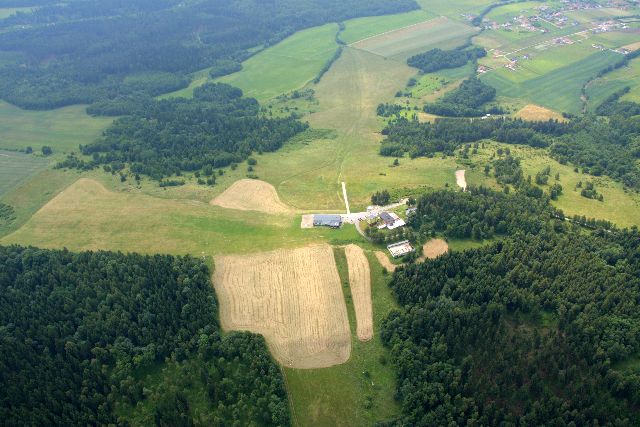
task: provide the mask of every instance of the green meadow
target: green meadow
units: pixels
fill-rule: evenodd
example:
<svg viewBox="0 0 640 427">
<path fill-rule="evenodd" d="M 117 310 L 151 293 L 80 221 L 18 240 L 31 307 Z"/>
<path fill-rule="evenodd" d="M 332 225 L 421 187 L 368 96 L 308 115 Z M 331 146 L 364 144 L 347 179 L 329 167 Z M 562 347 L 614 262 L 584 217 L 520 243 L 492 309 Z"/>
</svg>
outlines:
<svg viewBox="0 0 640 427">
<path fill-rule="evenodd" d="M 345 43 L 350 44 L 361 40 L 370 37 L 425 21 L 434 17 L 435 15 L 423 10 L 394 15 L 358 18 L 345 21 L 345 28 L 340 37 Z"/>
<path fill-rule="evenodd" d="M 243 63 L 243 70 L 216 80 L 242 88 L 246 96 L 254 97 L 260 101 L 265 101 L 279 95 L 302 87 L 315 78 L 321 68 L 333 55 L 338 47 L 334 39 L 339 27 L 335 24 L 329 24 L 299 32 L 272 47 L 257 54 Z"/>
<path fill-rule="evenodd" d="M 0 198 L 17 187 L 32 176 L 45 168 L 49 163 L 47 159 L 33 155 L 24 154 L 16 152 L 0 150 Z"/>
<path fill-rule="evenodd" d="M 46 111 L 31 111 L 23 110 L 5 102 L 0 101 L 0 149 L 21 150 L 29 146 L 35 151 L 39 151 L 43 145 L 50 146 L 55 153 L 78 151 L 78 145 L 90 143 L 99 136 L 102 132 L 113 120 L 112 118 L 95 118 L 86 114 L 85 106 L 80 105 L 72 106 Z"/>
</svg>

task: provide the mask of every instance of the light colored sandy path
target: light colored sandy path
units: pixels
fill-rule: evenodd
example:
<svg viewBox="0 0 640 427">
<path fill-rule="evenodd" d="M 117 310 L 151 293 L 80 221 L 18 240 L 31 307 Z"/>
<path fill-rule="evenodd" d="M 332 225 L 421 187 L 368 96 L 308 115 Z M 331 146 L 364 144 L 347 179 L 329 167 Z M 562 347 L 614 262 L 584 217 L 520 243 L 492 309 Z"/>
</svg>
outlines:
<svg viewBox="0 0 640 427">
<path fill-rule="evenodd" d="M 246 330 L 262 334 L 275 358 L 284 366 L 305 369 L 328 367 L 346 362 L 350 358 L 351 346 L 351 336 L 346 307 L 332 248 L 328 245 L 315 245 L 291 250 L 281 250 L 238 256 L 218 256 L 214 258 L 215 268 L 213 279 L 219 302 L 222 327 L 226 330 Z"/>
<path fill-rule="evenodd" d="M 447 242 L 442 239 L 432 239 L 423 245 L 423 256 L 429 259 L 434 259 L 441 255 L 442 255 L 448 252 L 448 246 Z"/>
<path fill-rule="evenodd" d="M 280 200 L 276 190 L 272 185 L 264 181 L 252 179 L 242 179 L 235 182 L 221 194 L 212 200 L 210 204 L 230 209 L 258 211 L 270 214 L 278 214 L 293 213 L 292 209 Z"/>
<path fill-rule="evenodd" d="M 465 170 L 457 170 L 455 173 L 456 181 L 457 185 L 464 191 L 466 191 L 467 185 L 465 175 Z"/>
<path fill-rule="evenodd" d="M 389 259 L 386 255 L 386 254 L 380 251 L 375 251 L 375 255 L 377 259 L 384 268 L 389 272 L 393 272 L 395 271 L 397 266 L 395 264 L 391 263 Z"/>
<path fill-rule="evenodd" d="M 349 281 L 355 309 L 357 328 L 357 336 L 360 341 L 370 341 L 373 337 L 373 319 L 372 308 L 371 285 L 371 274 L 368 260 L 361 247 L 351 244 L 345 247 L 345 252 L 348 265 Z"/>
</svg>

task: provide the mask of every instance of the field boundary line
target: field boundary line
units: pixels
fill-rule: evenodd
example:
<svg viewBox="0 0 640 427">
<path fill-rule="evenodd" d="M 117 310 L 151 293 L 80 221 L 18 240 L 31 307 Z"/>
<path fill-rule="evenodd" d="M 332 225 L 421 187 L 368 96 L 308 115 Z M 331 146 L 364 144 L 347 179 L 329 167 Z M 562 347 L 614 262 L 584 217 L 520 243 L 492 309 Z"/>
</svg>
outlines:
<svg viewBox="0 0 640 427">
<path fill-rule="evenodd" d="M 443 18 L 447 20 L 449 19 L 445 16 L 440 16 L 432 18 L 420 22 L 403 27 L 390 30 L 377 34 L 358 40 L 347 45 L 347 46 L 352 47 L 356 44 L 377 37 L 388 34 L 394 32 L 410 28 L 428 22 Z"/>
<path fill-rule="evenodd" d="M 346 186 L 345 182 L 342 182 L 342 188 L 343 196 L 346 208 L 347 215 L 350 215 L 350 208 L 348 199 L 347 194 Z"/>
</svg>

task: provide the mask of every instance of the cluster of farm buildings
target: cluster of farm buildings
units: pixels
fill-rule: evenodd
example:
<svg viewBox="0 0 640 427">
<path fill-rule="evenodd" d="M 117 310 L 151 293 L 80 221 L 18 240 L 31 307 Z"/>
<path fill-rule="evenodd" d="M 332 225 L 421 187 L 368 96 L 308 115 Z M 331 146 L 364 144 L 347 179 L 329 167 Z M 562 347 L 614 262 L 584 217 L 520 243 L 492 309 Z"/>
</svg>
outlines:
<svg viewBox="0 0 640 427">
<path fill-rule="evenodd" d="M 395 213 L 386 211 L 381 211 L 376 207 L 372 206 L 368 208 L 366 213 L 346 215 L 336 214 L 316 214 L 303 216 L 302 222 L 304 228 L 315 227 L 326 227 L 336 229 L 340 228 L 346 222 L 350 222 L 362 220 L 366 220 L 369 225 L 381 229 L 394 230 L 405 226 L 406 222 Z M 387 248 L 394 258 L 400 257 L 412 252 L 415 250 L 408 240 L 404 240 L 387 245 Z M 407 214 L 415 213 L 415 208 L 408 208 Z"/>
</svg>

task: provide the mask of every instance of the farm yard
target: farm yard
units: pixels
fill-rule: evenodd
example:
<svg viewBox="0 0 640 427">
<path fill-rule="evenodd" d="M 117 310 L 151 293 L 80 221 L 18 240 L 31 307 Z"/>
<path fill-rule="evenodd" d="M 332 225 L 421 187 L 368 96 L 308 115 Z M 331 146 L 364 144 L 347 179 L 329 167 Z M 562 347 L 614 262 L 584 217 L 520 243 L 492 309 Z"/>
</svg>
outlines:
<svg viewBox="0 0 640 427">
<path fill-rule="evenodd" d="M 331 246 L 325 245 L 255 254 L 248 256 L 218 256 L 213 259 L 216 265 L 213 281 L 220 300 L 220 315 L 223 328 L 227 330 L 248 330 L 264 335 L 275 358 L 284 366 L 294 368 L 321 368 L 343 363 L 348 360 L 350 353 L 350 332 L 346 309 Z"/>
</svg>

